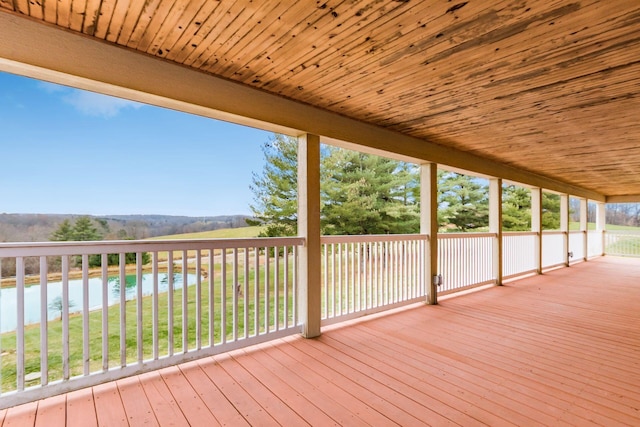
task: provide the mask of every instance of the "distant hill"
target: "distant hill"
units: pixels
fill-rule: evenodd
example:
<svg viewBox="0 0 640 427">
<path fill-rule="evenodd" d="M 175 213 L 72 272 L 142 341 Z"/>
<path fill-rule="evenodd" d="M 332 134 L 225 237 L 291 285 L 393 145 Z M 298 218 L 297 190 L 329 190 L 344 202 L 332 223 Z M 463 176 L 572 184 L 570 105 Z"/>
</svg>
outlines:
<svg viewBox="0 0 640 427">
<path fill-rule="evenodd" d="M 105 239 L 118 239 L 124 236 L 137 239 L 178 234 L 203 232 L 227 228 L 247 227 L 246 219 L 251 217 L 244 215 L 232 215 L 201 217 L 158 215 L 153 214 L 149 215 L 122 215 L 88 216 L 105 224 L 101 232 L 105 235 Z M 14 242 L 23 241 L 27 242 L 42 241 L 48 241 L 54 230 L 66 219 L 72 222 L 84 215 L 38 214 L 6 214 L 0 214 L 0 242 Z"/>
</svg>

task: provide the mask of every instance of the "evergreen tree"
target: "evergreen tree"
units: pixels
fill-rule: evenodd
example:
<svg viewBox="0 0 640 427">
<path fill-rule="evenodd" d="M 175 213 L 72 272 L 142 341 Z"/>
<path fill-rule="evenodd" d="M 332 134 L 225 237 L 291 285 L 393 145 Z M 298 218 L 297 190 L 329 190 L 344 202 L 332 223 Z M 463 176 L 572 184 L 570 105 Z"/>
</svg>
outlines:
<svg viewBox="0 0 640 427">
<path fill-rule="evenodd" d="M 322 188 L 324 202 L 322 210 L 323 233 L 328 234 L 346 234 L 350 235 L 371 234 L 392 234 L 417 232 L 419 228 L 419 214 L 415 193 L 418 177 L 416 172 L 411 173 L 409 166 L 386 158 L 350 151 L 332 148 L 323 163 L 326 172 Z"/>
<path fill-rule="evenodd" d="M 439 215 L 440 225 L 444 226 L 451 224 L 455 226 L 457 230 L 465 232 L 488 226 L 489 214 L 488 191 L 487 185 L 480 184 L 476 178 L 452 172 L 446 171 L 440 174 L 439 185 L 439 204 L 441 208 L 441 215 Z"/>
<path fill-rule="evenodd" d="M 73 237 L 73 229 L 68 219 L 65 219 L 52 234 L 50 237 L 50 241 L 68 241 L 73 240 L 72 235 Z"/>
<path fill-rule="evenodd" d="M 104 239 L 103 237 L 94 224 L 93 225 L 92 219 L 87 216 L 82 216 L 76 220 L 73 229 L 72 236 L 72 240 L 79 241 L 95 241 Z"/>
<path fill-rule="evenodd" d="M 276 134 L 263 148 L 265 159 L 265 165 L 261 175 L 253 174 L 253 184 L 250 188 L 254 195 L 255 204 L 249 206 L 256 220 L 247 220 L 248 225 L 265 225 L 264 229 L 259 235 L 263 237 L 292 236 L 297 234 L 297 138 Z"/>
<path fill-rule="evenodd" d="M 560 195 L 544 192 L 542 193 L 542 226 L 543 230 L 558 230 L 560 227 Z"/>
<path fill-rule="evenodd" d="M 419 231 L 418 184 L 419 177 L 415 167 L 408 164 L 375 156 L 324 146 L 321 153 L 321 215 L 323 234 L 365 234 L 410 233 Z M 252 189 L 255 203 L 251 206 L 255 219 L 246 221 L 251 225 L 266 225 L 260 236 L 284 236 L 297 234 L 297 139 L 277 134 L 263 149 L 266 162 L 261 175 L 254 174 Z"/>
<path fill-rule="evenodd" d="M 503 218 L 503 231 L 531 231 L 531 199 L 530 190 L 513 185 L 508 185 L 503 187 L 503 208 L 502 212 Z"/>
</svg>

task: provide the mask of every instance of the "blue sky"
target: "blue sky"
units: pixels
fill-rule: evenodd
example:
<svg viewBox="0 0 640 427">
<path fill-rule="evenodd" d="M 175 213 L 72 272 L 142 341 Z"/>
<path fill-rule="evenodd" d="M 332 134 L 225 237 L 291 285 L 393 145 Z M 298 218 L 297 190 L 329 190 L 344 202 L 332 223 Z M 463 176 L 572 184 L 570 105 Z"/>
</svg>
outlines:
<svg viewBox="0 0 640 427">
<path fill-rule="evenodd" d="M 249 214 L 252 197 L 249 187 L 253 172 L 261 173 L 264 162 L 261 146 L 272 136 L 272 133 L 65 87 L 0 72 L 0 213 L 65 213 L 103 215 L 108 214 L 157 214 L 198 216 L 236 214 Z"/>
</svg>

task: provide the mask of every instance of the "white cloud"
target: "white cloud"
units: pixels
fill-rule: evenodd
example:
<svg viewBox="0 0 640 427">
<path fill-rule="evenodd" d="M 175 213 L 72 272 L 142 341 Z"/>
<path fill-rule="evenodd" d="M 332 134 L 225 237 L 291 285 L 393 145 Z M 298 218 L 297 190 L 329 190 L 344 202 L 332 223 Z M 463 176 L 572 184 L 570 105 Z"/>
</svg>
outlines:
<svg viewBox="0 0 640 427">
<path fill-rule="evenodd" d="M 70 93 L 64 96 L 63 100 L 72 106 L 81 113 L 89 116 L 93 116 L 107 118 L 113 117 L 117 115 L 123 110 L 131 108 L 136 109 L 141 108 L 143 104 L 96 93 L 72 89 Z"/>
</svg>

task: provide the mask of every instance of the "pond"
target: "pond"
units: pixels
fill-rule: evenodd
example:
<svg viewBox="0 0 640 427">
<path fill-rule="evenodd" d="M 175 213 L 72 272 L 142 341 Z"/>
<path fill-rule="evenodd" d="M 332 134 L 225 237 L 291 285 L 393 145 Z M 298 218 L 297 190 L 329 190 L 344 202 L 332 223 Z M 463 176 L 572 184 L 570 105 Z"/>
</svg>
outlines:
<svg viewBox="0 0 640 427">
<path fill-rule="evenodd" d="M 15 287 L 0 289 L 0 333 L 14 331 L 17 326 L 17 293 Z M 41 284 L 25 287 L 25 324 L 40 323 L 40 317 Z M 83 298 L 82 279 L 69 280 L 69 287 L 70 313 L 81 312 Z M 49 307 L 56 298 L 62 298 L 62 282 L 49 282 L 47 289 L 48 320 L 53 320 L 60 317 L 60 309 Z M 102 278 L 89 278 L 89 310 L 102 309 Z M 118 276 L 108 278 L 108 305 L 118 304 L 120 300 L 120 281 Z M 126 300 L 136 299 L 136 275 L 126 275 Z M 142 295 L 151 295 L 153 290 L 153 273 L 142 274 Z M 166 292 L 168 288 L 168 273 L 158 273 L 159 292 Z M 174 278 L 174 289 L 181 289 L 183 285 L 183 279 L 182 274 L 175 273 Z M 187 274 L 187 281 L 189 285 L 195 284 L 197 275 Z"/>
</svg>

